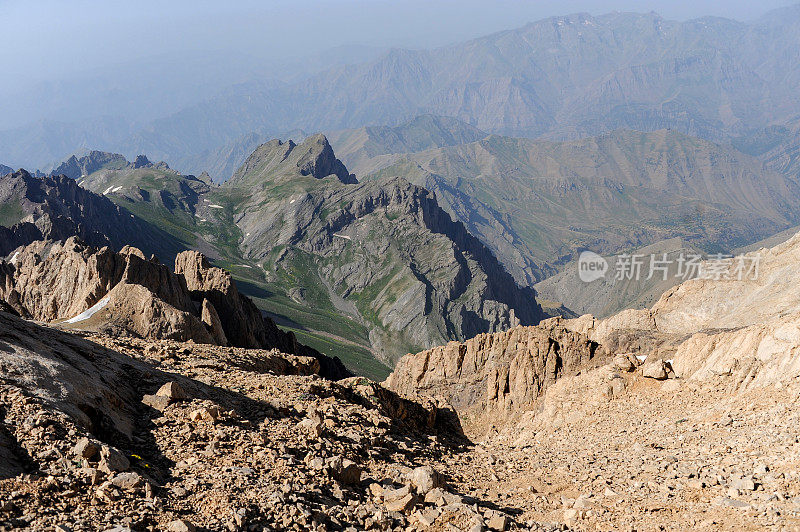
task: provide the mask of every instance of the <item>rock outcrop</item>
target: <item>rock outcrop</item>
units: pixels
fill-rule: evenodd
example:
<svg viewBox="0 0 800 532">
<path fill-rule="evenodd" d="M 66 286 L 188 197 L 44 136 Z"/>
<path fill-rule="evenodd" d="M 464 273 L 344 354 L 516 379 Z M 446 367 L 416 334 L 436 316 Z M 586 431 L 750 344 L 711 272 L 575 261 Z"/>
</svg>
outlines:
<svg viewBox="0 0 800 532">
<path fill-rule="evenodd" d="M 52 176 L 64 175 L 73 179 L 77 180 L 108 166 L 121 167 L 126 166 L 128 162 L 125 157 L 119 154 L 92 150 L 86 155 L 79 157 L 75 155 L 71 156 L 56 167 L 50 174 Z"/>
<path fill-rule="evenodd" d="M 335 155 L 327 139 L 324 135 L 319 134 L 308 137 L 299 145 L 292 140 L 284 141 L 274 139 L 257 147 L 240 168 L 235 172 L 230 181 L 238 186 L 247 181 L 250 174 L 272 174 L 273 180 L 277 176 L 290 179 L 296 175 L 309 176 L 320 179 L 334 174 L 340 182 L 347 184 L 353 184 L 357 183 L 355 176 L 349 173 L 344 165 Z"/>
<path fill-rule="evenodd" d="M 198 318 L 183 279 L 175 275 L 165 266 L 154 260 L 149 260 L 136 248 L 127 247 L 117 254 L 106 247 L 99 249 L 86 245 L 74 237 L 63 242 L 36 242 L 15 252 L 11 261 L 0 263 L 0 296 L 10 303 L 21 315 L 45 322 L 63 322 L 65 326 L 91 329 L 111 328 L 150 338 L 164 338 L 205 343 L 213 342 L 210 333 Z"/>
<path fill-rule="evenodd" d="M 534 407 L 536 401 L 546 389 L 563 376 L 574 374 L 590 364 L 605 360 L 606 352 L 583 334 L 568 330 L 555 318 L 534 327 L 517 327 L 505 332 L 479 335 L 463 343 L 455 342 L 416 354 L 409 354 L 402 358 L 384 384 L 388 388 L 403 394 L 441 397 L 455 409 L 464 425 L 472 432 L 480 432 L 495 424 L 500 424 Z"/>
<path fill-rule="evenodd" d="M 117 253 L 107 248 L 96 249 L 72 237 L 63 243 L 37 242 L 16 251 L 8 262 L 0 262 L 0 296 L 22 316 L 42 321 L 59 323 L 61 327 L 129 334 L 141 337 L 263 349 L 277 348 L 283 352 L 319 358 L 323 374 L 337 379 L 349 375 L 337 359 L 330 359 L 296 341 L 294 335 L 281 331 L 270 319 L 262 317 L 252 301 L 240 295 L 230 275 L 220 268 L 213 268 L 201 254 L 189 251 L 179 255 L 174 273 L 154 259 L 146 259 L 140 250 L 127 246 Z"/>
<path fill-rule="evenodd" d="M 687 281 L 670 289 L 649 309 L 624 311 L 604 320 L 596 320 L 590 316 L 564 321 L 565 327 L 583 332 L 613 352 L 636 352 L 649 361 L 656 359 L 669 360 L 677 376 L 685 378 L 706 379 L 722 375 L 735 375 L 737 387 L 760 386 L 790 381 L 800 375 L 797 347 L 799 335 L 797 310 L 800 306 L 800 286 L 796 281 L 800 273 L 800 233 L 780 245 L 719 262 L 704 262 L 699 271 L 707 272 L 699 278 Z"/>
</svg>

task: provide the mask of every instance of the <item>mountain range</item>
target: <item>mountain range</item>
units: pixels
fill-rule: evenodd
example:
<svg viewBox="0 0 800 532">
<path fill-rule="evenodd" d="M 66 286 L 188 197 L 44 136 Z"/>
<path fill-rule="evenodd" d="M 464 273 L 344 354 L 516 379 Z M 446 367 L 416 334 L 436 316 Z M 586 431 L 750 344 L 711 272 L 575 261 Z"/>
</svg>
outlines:
<svg viewBox="0 0 800 532">
<path fill-rule="evenodd" d="M 363 128 L 331 134 L 335 148 L 349 168 L 355 168 L 362 181 L 400 175 L 435 192 L 442 206 L 488 245 L 520 283 L 531 284 L 560 270 L 584 248 L 607 255 L 651 244 L 678 236 L 709 252 L 732 249 L 796 225 L 794 204 L 800 191 L 792 173 L 729 147 L 670 130 L 647 133 L 623 130 L 575 141 L 545 141 L 485 134 L 458 120 L 427 116 L 393 128 Z M 409 152 L 413 145 L 396 139 L 426 139 L 415 145 L 423 149 Z"/>
<path fill-rule="evenodd" d="M 226 184 L 216 186 L 207 175 L 183 175 L 162 162 L 153 163 L 143 155 L 130 162 L 120 155 L 94 151 L 65 161 L 55 169 L 62 174 L 39 179 L 23 171 L 3 177 L 0 184 L 4 208 L 2 223 L 9 234 L 3 254 L 36 239 L 63 239 L 74 234 L 94 245 L 119 249 L 130 244 L 170 262 L 183 250 L 197 249 L 234 274 L 242 291 L 280 325 L 294 332 L 301 341 L 323 352 L 338 356 L 355 371 L 370 375 L 385 375 L 386 367 L 403 354 L 450 340 L 537 322 L 544 316 L 531 288 L 520 288 L 488 249 L 441 209 L 431 193 L 400 178 L 359 183 L 334 153 L 325 136 L 315 134 L 299 144 L 276 139 L 259 146 Z"/>
<path fill-rule="evenodd" d="M 214 96 L 134 126 L 124 119 L 88 117 L 86 121 L 39 124 L 0 133 L 0 150 L 12 164 L 40 168 L 85 146 L 132 156 L 144 152 L 171 164 L 212 151 L 253 132 L 276 136 L 287 130 L 325 131 L 369 125 L 398 124 L 425 113 L 456 117 L 488 133 L 528 137 L 579 138 L 624 128 L 648 131 L 669 128 L 718 142 L 747 135 L 773 125 L 780 126 L 800 114 L 794 91 L 800 75 L 796 67 L 800 7 L 777 10 L 751 23 L 709 17 L 681 22 L 664 19 L 657 14 L 615 13 L 599 16 L 579 14 L 544 19 L 515 29 L 432 50 L 392 50 L 364 63 L 335 66 L 295 82 L 248 81 L 225 88 Z M 181 170 L 197 174 L 206 169 L 187 166 Z"/>
</svg>

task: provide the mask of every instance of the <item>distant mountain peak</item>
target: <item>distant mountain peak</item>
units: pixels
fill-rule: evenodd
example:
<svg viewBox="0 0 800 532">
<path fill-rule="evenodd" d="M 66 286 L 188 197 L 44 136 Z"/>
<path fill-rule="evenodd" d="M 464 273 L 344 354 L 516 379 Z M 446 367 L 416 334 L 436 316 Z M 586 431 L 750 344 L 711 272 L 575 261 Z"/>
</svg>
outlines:
<svg viewBox="0 0 800 532">
<path fill-rule="evenodd" d="M 50 173 L 51 176 L 64 175 L 73 179 L 77 179 L 95 172 L 103 168 L 112 167 L 123 167 L 129 164 L 127 160 L 124 156 L 119 154 L 93 150 L 84 155 L 79 157 L 74 154 L 53 169 Z"/>
<path fill-rule="evenodd" d="M 140 154 L 139 156 L 138 154 L 133 164 L 134 169 L 145 167 L 153 165 L 152 164 L 146 156 Z"/>
<path fill-rule="evenodd" d="M 355 176 L 349 173 L 343 163 L 337 157 L 324 134 L 316 134 L 308 137 L 298 145 L 291 139 L 285 142 L 278 139 L 274 139 L 258 146 L 228 182 L 233 185 L 240 185 L 256 180 L 262 182 L 266 175 L 271 180 L 289 179 L 300 176 L 309 176 L 319 179 L 334 175 L 344 184 L 357 184 Z"/>
</svg>

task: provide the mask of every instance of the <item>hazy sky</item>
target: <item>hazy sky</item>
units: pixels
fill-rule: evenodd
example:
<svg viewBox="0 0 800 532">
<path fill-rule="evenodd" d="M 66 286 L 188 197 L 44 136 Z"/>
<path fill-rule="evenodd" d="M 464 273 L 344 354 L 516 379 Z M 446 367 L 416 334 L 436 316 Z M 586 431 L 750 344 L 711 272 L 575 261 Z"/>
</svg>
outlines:
<svg viewBox="0 0 800 532">
<path fill-rule="evenodd" d="M 665 0 L 578 0 L 574 1 L 462 0 L 268 0 L 264 1 L 152 0 L 0 0 L 0 20 L 3 32 L 3 45 L 0 49 L 0 64 L 4 79 L 19 82 L 56 78 L 90 68 L 124 62 L 157 54 L 215 50 L 243 52 L 259 57 L 285 57 L 300 56 L 343 45 L 358 44 L 379 47 L 433 47 L 521 25 L 544 17 L 584 11 L 595 14 L 613 11 L 656 11 L 668 18 L 684 19 L 707 15 L 716 15 L 745 20 L 754 19 L 770 9 L 796 3 L 783 0 L 748 1 Z"/>
</svg>

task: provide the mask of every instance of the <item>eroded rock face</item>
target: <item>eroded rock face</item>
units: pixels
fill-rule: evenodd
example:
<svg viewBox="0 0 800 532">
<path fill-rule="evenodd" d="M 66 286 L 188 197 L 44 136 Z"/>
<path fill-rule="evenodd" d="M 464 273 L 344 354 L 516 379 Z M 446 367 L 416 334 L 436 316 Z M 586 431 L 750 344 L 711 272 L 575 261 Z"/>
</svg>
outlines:
<svg viewBox="0 0 800 532">
<path fill-rule="evenodd" d="M 263 318 L 260 312 L 250 300 L 240 295 L 231 275 L 223 269 L 211 266 L 206 257 L 195 251 L 186 251 L 176 256 L 175 273 L 184 278 L 193 299 L 204 303 L 208 309 L 209 319 L 213 319 L 210 308 L 214 309 L 226 337 L 232 346 L 256 348 L 266 346 L 269 341 Z"/>
<path fill-rule="evenodd" d="M 442 397 L 455 408 L 464 424 L 479 432 L 482 425 L 505 421 L 531 407 L 546 389 L 562 376 L 574 373 L 595 359 L 604 358 L 605 354 L 597 344 L 584 335 L 567 329 L 557 320 L 547 320 L 538 326 L 517 327 L 505 332 L 479 335 L 463 343 L 451 342 L 444 346 L 403 357 L 384 384 L 389 388 L 400 393 L 411 395 L 417 394 Z"/>
<path fill-rule="evenodd" d="M 787 382 L 800 375 L 797 353 L 800 340 L 797 310 L 800 306 L 800 285 L 796 282 L 800 272 L 800 235 L 796 235 L 780 245 L 731 260 L 726 271 L 721 271 L 713 277 L 689 280 L 669 290 L 649 309 L 624 311 L 604 320 L 597 320 L 587 315 L 575 320 L 564 320 L 564 326 L 586 333 L 590 338 L 614 352 L 634 352 L 647 357 L 648 364 L 667 359 L 678 377 L 696 379 L 712 379 L 716 376 L 733 376 L 736 389 Z M 739 264 L 747 266 L 757 263 L 757 270 L 740 278 L 736 271 Z"/>
<path fill-rule="evenodd" d="M 800 376 L 800 314 L 795 314 L 778 317 L 764 323 L 725 331 L 698 332 L 679 345 L 674 356 L 673 365 L 677 374 L 685 378 L 696 380 L 712 380 L 718 377 L 732 377 L 730 384 L 734 392 L 750 388 L 790 382 Z"/>
<path fill-rule="evenodd" d="M 195 314 L 195 309 L 182 278 L 173 274 L 167 267 L 153 260 L 147 260 L 137 248 L 126 247 L 118 254 L 107 248 L 97 249 L 84 244 L 74 237 L 62 243 L 36 242 L 15 252 L 13 260 L 0 266 L 0 296 L 10 303 L 21 315 L 45 322 L 64 322 L 65 326 L 94 329 L 103 328 L 126 331 L 146 338 L 165 338 L 209 343 L 213 342 L 210 332 Z"/>
<path fill-rule="evenodd" d="M 154 259 L 146 259 L 140 250 L 126 245 L 118 254 L 107 248 L 95 249 L 73 237 L 62 243 L 37 242 L 16 251 L 9 261 L 0 262 L 0 296 L 21 316 L 47 322 L 58 322 L 62 327 L 130 334 L 141 337 L 261 349 L 278 349 L 282 352 L 312 357 L 319 360 L 322 375 L 334 378 L 350 376 L 338 359 L 331 359 L 297 342 L 295 336 L 280 330 L 271 320 L 263 317 L 252 301 L 240 294 L 229 273 L 219 268 L 211 267 L 206 258 L 197 252 L 184 252 L 176 259 L 176 274 Z"/>
</svg>

